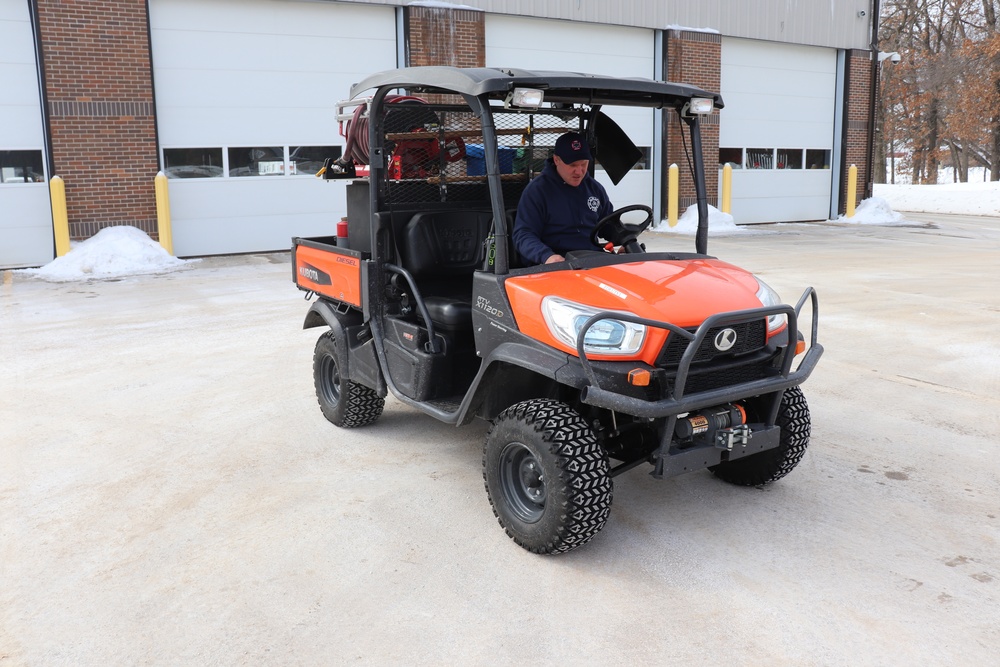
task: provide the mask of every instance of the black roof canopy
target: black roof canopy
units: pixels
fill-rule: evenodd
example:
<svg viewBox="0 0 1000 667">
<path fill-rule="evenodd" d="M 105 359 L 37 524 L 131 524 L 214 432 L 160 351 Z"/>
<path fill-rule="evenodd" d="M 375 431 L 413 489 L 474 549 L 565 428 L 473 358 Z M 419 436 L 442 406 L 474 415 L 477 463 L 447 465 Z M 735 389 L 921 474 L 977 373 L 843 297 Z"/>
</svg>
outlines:
<svg viewBox="0 0 1000 667">
<path fill-rule="evenodd" d="M 721 96 L 690 85 L 639 78 L 621 78 L 572 72 L 531 70 L 500 68 L 461 68 L 436 66 L 394 69 L 373 74 L 351 87 L 352 99 L 369 89 L 402 88 L 412 92 L 448 92 L 476 96 L 486 95 L 491 99 L 504 99 L 509 91 L 516 87 L 544 89 L 547 101 L 554 102 L 678 108 L 692 98 L 708 98 L 713 100 L 715 108 L 720 109 L 724 106 Z"/>
</svg>

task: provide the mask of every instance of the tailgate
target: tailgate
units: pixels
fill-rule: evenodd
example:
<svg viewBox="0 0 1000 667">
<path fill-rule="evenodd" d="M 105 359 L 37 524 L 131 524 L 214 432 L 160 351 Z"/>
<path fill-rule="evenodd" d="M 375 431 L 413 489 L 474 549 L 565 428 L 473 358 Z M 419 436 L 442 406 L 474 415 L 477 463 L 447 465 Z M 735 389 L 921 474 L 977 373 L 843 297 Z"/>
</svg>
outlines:
<svg viewBox="0 0 1000 667">
<path fill-rule="evenodd" d="M 293 278 L 299 289 L 313 292 L 327 298 L 354 306 L 358 308 L 362 308 L 361 277 L 362 254 L 358 251 L 335 246 L 328 242 L 334 237 L 325 237 L 313 239 L 296 237 L 292 239 Z"/>
</svg>

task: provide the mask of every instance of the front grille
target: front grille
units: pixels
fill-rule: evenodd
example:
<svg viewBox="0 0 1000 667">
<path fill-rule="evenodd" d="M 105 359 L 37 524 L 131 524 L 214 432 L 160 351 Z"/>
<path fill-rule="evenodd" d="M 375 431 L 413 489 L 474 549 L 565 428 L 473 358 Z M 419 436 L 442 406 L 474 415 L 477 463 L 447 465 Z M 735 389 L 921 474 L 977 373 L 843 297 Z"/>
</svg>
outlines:
<svg viewBox="0 0 1000 667">
<path fill-rule="evenodd" d="M 707 369 L 702 372 L 697 372 L 694 368 L 688 377 L 684 391 L 685 395 L 753 381 L 772 376 L 775 372 L 769 360 L 760 362 L 711 370 Z"/>
<path fill-rule="evenodd" d="M 729 358 L 763 349 L 766 344 L 766 318 L 760 318 L 752 321 L 715 327 L 710 330 L 695 354 L 694 363 L 700 363 L 725 358 Z M 668 369 L 675 368 L 679 363 L 690 341 L 676 334 L 669 334 L 665 345 L 656 362 L 657 367 Z M 737 339 L 733 348 L 724 352 L 717 350 L 714 343 L 716 335 L 725 328 L 731 328 L 736 331 Z M 695 328 L 687 329 L 694 334 Z"/>
</svg>

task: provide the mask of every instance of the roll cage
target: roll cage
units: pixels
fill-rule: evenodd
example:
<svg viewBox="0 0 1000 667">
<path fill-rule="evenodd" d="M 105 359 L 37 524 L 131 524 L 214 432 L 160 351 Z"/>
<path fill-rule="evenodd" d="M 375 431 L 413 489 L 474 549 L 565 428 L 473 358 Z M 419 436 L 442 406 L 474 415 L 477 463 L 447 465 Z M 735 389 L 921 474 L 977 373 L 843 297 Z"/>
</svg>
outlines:
<svg viewBox="0 0 1000 667">
<path fill-rule="evenodd" d="M 697 253 L 707 254 L 708 209 L 698 113 L 690 112 L 692 100 L 710 100 L 708 111 L 724 108 L 721 96 L 689 85 L 635 78 L 618 78 L 568 72 L 532 71 L 517 69 L 431 67 L 414 67 L 372 74 L 351 88 L 352 101 L 374 88 L 371 98 L 362 98 L 368 109 L 368 131 L 370 178 L 374 184 L 386 184 L 392 152 L 386 145 L 393 134 L 388 132 L 386 106 L 396 98 L 389 96 L 395 91 L 405 91 L 406 96 L 425 96 L 435 101 L 435 108 L 447 114 L 450 100 L 455 110 L 471 111 L 479 125 L 474 135 L 481 136 L 484 167 L 483 179 L 488 190 L 492 219 L 493 249 L 492 272 L 506 275 L 511 270 L 509 209 L 505 201 L 505 175 L 499 166 L 501 162 L 496 115 L 536 113 L 575 119 L 593 147 L 596 160 L 602 162 L 616 183 L 641 155 L 617 124 L 601 112 L 603 105 L 673 109 L 689 129 L 699 221 L 696 243 Z M 544 106 L 540 108 L 511 106 L 514 89 L 530 89 L 544 93 Z M 370 205 L 373 212 L 388 210 L 393 205 L 386 187 L 371 187 Z M 461 136 L 460 132 L 445 132 L 442 126 L 437 132 L 443 145 L 450 134 Z M 439 187 L 448 188 L 443 175 L 437 177 Z M 510 134 L 513 128 L 500 128 L 498 132 Z M 376 248 L 379 242 L 373 238 L 371 247 Z M 511 199 L 521 196 L 518 190 Z"/>
</svg>

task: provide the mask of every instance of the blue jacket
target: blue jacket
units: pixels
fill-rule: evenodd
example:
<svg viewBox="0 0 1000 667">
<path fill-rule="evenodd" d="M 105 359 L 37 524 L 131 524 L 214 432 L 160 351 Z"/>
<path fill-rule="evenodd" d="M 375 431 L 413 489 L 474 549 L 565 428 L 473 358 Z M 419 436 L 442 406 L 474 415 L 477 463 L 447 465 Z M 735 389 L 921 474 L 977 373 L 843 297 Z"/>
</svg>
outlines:
<svg viewBox="0 0 1000 667">
<path fill-rule="evenodd" d="M 548 162 L 540 175 L 529 183 L 525 189 L 519 202 L 513 234 L 513 240 L 520 256 L 529 264 L 540 264 L 553 254 L 563 255 L 570 250 L 600 250 L 589 239 L 591 231 L 599 220 L 614 211 L 604 187 L 588 174 L 577 188 L 567 184 L 560 178 L 550 157 Z"/>
</svg>

